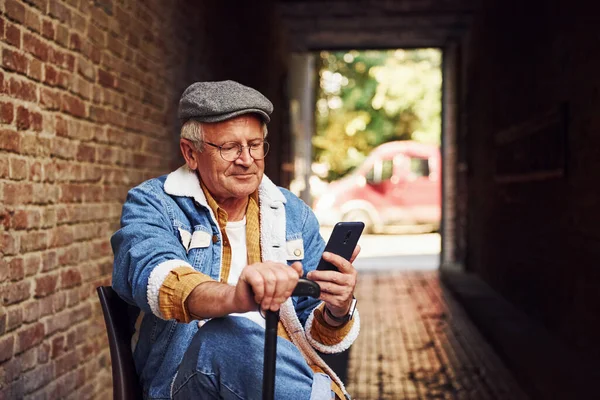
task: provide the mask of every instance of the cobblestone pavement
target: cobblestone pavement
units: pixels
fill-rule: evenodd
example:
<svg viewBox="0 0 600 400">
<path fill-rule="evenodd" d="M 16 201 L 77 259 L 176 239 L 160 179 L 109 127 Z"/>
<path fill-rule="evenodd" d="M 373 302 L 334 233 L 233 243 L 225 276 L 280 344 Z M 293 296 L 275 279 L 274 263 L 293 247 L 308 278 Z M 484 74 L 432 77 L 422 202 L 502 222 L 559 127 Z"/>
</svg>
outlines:
<svg viewBox="0 0 600 400">
<path fill-rule="evenodd" d="M 397 272 L 361 272 L 356 292 L 361 317 L 361 333 L 350 352 L 348 379 L 348 390 L 355 400 L 382 399 L 471 399 L 475 400 L 500 399 L 520 400 L 527 398 L 506 368 L 469 320 L 460 306 L 440 284 L 437 271 Z"/>
</svg>

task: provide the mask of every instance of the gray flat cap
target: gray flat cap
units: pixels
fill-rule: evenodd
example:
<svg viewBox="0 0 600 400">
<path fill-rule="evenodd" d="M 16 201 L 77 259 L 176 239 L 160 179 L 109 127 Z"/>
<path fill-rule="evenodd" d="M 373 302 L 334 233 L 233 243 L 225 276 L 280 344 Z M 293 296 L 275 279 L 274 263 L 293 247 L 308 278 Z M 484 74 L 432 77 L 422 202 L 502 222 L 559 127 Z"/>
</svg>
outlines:
<svg viewBox="0 0 600 400">
<path fill-rule="evenodd" d="M 269 116 L 273 110 L 273 105 L 266 97 L 256 90 L 234 81 L 202 82 L 197 82 L 189 86 L 182 94 L 179 105 L 179 118 L 182 122 L 192 119 L 202 122 L 220 122 L 246 113 L 256 113 L 266 122 L 271 121 Z"/>
</svg>

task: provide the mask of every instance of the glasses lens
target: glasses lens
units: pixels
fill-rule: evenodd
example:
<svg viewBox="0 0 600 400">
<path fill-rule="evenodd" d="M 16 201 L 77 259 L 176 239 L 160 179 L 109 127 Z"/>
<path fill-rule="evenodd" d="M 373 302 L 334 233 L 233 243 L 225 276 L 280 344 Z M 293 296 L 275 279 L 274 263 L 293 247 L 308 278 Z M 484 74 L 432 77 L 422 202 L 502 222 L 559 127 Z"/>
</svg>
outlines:
<svg viewBox="0 0 600 400">
<path fill-rule="evenodd" d="M 223 144 L 220 149 L 222 158 L 227 161 L 235 161 L 238 157 L 241 152 L 241 145 L 235 142 L 228 142 L 224 144 Z"/>
<path fill-rule="evenodd" d="M 263 141 L 258 143 L 252 144 L 249 146 L 251 155 L 254 159 L 263 159 L 266 155 L 269 149 L 269 143 L 265 141 Z"/>
</svg>

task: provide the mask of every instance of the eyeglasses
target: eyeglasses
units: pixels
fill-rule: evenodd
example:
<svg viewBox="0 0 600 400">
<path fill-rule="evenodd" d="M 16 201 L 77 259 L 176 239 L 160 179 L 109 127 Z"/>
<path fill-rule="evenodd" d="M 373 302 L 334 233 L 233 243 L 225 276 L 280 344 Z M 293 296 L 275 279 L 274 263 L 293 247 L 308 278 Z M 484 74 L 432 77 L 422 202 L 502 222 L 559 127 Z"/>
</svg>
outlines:
<svg viewBox="0 0 600 400">
<path fill-rule="evenodd" d="M 206 141 L 204 143 L 219 149 L 221 157 L 226 161 L 232 162 L 237 160 L 243 152 L 244 148 L 248 148 L 250 156 L 255 160 L 264 159 L 269 149 L 269 143 L 263 140 L 260 140 L 244 146 L 236 142 L 227 142 L 221 145 L 217 145 Z"/>
</svg>

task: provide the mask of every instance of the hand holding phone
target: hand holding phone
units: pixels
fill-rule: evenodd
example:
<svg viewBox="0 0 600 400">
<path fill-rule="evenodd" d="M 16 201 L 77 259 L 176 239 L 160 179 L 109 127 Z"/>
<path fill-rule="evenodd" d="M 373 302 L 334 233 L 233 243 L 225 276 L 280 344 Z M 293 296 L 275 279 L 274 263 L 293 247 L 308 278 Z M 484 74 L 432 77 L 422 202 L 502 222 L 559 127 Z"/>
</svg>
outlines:
<svg viewBox="0 0 600 400">
<path fill-rule="evenodd" d="M 349 261 L 350 259 L 364 228 L 364 222 L 340 222 L 335 225 L 331 235 L 327 243 L 324 251 L 336 254 Z M 329 270 L 338 271 L 337 267 L 321 258 L 316 270 Z"/>
</svg>

